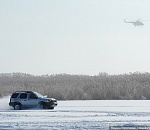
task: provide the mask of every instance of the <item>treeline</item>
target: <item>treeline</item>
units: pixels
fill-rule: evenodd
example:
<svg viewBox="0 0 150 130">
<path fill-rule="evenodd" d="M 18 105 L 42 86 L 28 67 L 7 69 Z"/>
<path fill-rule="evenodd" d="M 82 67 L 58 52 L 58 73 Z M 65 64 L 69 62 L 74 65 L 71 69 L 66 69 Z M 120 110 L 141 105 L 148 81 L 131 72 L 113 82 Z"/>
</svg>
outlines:
<svg viewBox="0 0 150 130">
<path fill-rule="evenodd" d="M 1 73 L 0 76 L 0 97 L 12 94 L 13 91 L 29 90 L 36 91 L 44 95 L 55 98 L 58 100 L 129 100 L 150 99 L 150 73 L 142 73 L 136 72 L 134 73 L 125 74 L 119 75 L 109 75 L 106 73 L 99 73 L 101 74 L 95 76 L 81 75 L 58 74 L 54 75 L 48 75 L 36 76 L 28 74 L 22 73 Z"/>
</svg>

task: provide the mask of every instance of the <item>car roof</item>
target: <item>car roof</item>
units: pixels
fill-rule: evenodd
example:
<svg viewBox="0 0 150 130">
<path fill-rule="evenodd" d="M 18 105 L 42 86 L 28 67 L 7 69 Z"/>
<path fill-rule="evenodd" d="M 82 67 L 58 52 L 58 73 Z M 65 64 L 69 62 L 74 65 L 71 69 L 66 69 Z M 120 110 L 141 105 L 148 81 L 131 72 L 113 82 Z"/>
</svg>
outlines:
<svg viewBox="0 0 150 130">
<path fill-rule="evenodd" d="M 14 93 L 33 93 L 33 91 L 17 91 Z"/>
</svg>

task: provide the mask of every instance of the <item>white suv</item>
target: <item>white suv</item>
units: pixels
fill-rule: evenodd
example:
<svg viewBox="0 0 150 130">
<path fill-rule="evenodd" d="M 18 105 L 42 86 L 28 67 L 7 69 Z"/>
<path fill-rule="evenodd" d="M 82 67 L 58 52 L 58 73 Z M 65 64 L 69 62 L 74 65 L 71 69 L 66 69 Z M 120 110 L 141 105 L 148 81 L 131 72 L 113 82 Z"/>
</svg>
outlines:
<svg viewBox="0 0 150 130">
<path fill-rule="evenodd" d="M 24 108 L 29 108 L 38 107 L 44 109 L 55 109 L 53 108 L 57 106 L 57 104 L 58 104 L 56 99 L 52 98 L 47 98 L 36 92 L 32 91 L 17 91 L 11 95 L 9 105 L 13 107 L 15 111 L 16 110 L 20 110 Z"/>
</svg>

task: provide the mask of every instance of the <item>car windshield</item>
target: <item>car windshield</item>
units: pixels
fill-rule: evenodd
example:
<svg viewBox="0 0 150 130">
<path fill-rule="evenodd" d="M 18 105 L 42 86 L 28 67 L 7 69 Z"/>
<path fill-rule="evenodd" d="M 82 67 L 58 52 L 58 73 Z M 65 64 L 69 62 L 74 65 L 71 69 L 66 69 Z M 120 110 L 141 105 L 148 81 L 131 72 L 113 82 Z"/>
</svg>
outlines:
<svg viewBox="0 0 150 130">
<path fill-rule="evenodd" d="M 43 98 L 45 97 L 39 93 L 35 92 L 33 93 L 37 95 L 38 96 L 36 97 Z"/>
</svg>

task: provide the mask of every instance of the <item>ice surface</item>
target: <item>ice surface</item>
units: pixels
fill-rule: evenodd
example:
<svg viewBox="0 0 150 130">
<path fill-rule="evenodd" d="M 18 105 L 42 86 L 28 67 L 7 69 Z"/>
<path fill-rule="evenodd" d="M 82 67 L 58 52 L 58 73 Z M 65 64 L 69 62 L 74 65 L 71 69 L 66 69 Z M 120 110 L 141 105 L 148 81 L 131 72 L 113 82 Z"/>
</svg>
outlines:
<svg viewBox="0 0 150 130">
<path fill-rule="evenodd" d="M 146 100 L 93 100 L 88 100 L 84 101 L 80 100 L 81 101 L 58 101 L 58 106 L 53 110 L 32 109 L 24 110 L 20 110 L 16 111 L 16 110 L 9 109 L 6 107 L 0 106 L 0 129 L 39 129 L 37 130 L 46 129 L 56 129 L 54 130 L 69 129 L 71 130 L 76 129 L 88 129 L 94 130 L 92 129 L 103 130 L 108 130 L 110 125 L 111 126 L 128 126 L 141 125 L 150 126 L 150 101 Z M 0 99 L 0 103 L 4 102 L 4 103 L 8 102 L 5 97 L 4 99 Z"/>
</svg>

